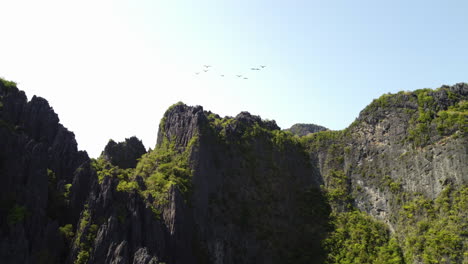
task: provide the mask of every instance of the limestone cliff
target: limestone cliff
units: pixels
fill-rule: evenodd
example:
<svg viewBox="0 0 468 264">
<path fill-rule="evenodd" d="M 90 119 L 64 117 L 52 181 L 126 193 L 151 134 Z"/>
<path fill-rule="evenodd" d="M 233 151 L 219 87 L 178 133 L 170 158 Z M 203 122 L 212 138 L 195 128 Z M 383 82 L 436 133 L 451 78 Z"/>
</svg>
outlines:
<svg viewBox="0 0 468 264">
<path fill-rule="evenodd" d="M 458 84 L 453 86 L 444 86 L 436 90 L 424 89 L 415 91 L 384 95 L 364 109 L 354 123 L 344 131 L 319 132 L 303 139 L 310 152 L 312 161 L 317 163 L 328 191 L 332 194 L 330 202 L 338 212 L 346 212 L 356 208 L 384 222 L 397 240 L 402 251 L 402 259 L 400 263 L 433 263 L 438 262 L 463 263 L 467 261 L 468 242 L 466 238 L 467 223 L 468 145 L 468 115 L 467 111 L 468 84 Z"/>
<path fill-rule="evenodd" d="M 0 80 L 0 176 L 1 180 L 0 189 L 0 263 L 62 263 L 66 250 L 64 244 L 64 238 L 60 231 L 60 227 L 77 220 L 88 192 L 88 185 L 86 177 L 80 177 L 89 165 L 89 159 L 86 153 L 77 150 L 77 144 L 72 133 L 60 124 L 58 117 L 45 99 L 35 96 L 28 102 L 24 92 L 18 90 L 14 83 Z"/>
<path fill-rule="evenodd" d="M 161 119 L 155 149 L 147 152 L 136 136 L 119 143 L 110 140 L 99 159 L 89 159 L 86 153 L 78 151 L 73 134 L 61 125 L 58 118 L 45 99 L 34 97 L 28 102 L 24 93 L 13 83 L 1 79 L 0 84 L 0 238 L 0 263 L 167 263 L 463 263 L 467 261 L 468 195 L 468 124 L 468 84 L 383 95 L 362 111 L 356 121 L 343 131 L 329 131 L 321 128 L 305 135 L 281 130 L 274 121 L 268 121 L 244 111 L 235 117 L 221 117 L 198 106 L 193 107 L 178 103 L 170 107 Z"/>
<path fill-rule="evenodd" d="M 296 135 L 301 136 L 305 136 L 309 134 L 328 130 L 327 128 L 314 124 L 307 124 L 297 123 L 299 124 L 295 124 L 288 129 L 285 129 L 285 131 L 288 131 Z"/>
</svg>

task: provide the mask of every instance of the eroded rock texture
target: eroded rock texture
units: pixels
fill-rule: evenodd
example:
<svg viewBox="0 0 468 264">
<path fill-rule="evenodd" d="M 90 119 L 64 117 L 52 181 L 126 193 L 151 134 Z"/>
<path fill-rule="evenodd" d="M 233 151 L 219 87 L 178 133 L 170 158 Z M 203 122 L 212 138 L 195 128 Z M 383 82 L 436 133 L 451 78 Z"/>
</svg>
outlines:
<svg viewBox="0 0 468 264">
<path fill-rule="evenodd" d="M 169 107 L 160 122 L 156 148 L 147 152 L 136 136 L 119 143 L 110 140 L 99 159 L 89 159 L 85 152 L 78 151 L 74 135 L 60 124 L 58 117 L 45 99 L 34 97 L 30 100 L 13 83 L 1 80 L 0 88 L 0 263 L 124 263 L 143 264 L 224 263 L 332 263 L 342 261 L 356 261 L 357 257 L 344 255 L 323 242 L 332 241 L 345 244 L 351 233 L 335 241 L 336 234 L 344 231 L 336 223 L 345 213 L 360 211 L 383 223 L 380 232 L 381 252 L 392 254 L 393 263 L 429 263 L 433 262 L 462 263 L 468 259 L 461 253 L 468 247 L 466 239 L 466 187 L 468 180 L 467 104 L 468 84 L 445 86 L 435 90 L 420 90 L 383 96 L 366 107 L 352 125 L 343 131 L 331 131 L 319 126 L 296 125 L 288 131 L 281 131 L 274 121 L 268 121 L 244 111 L 235 117 L 221 117 L 198 106 L 192 107 L 179 103 Z M 367 253 L 377 252 L 374 245 L 365 245 Z M 442 224 L 447 227 L 446 233 L 437 231 Z"/>
</svg>

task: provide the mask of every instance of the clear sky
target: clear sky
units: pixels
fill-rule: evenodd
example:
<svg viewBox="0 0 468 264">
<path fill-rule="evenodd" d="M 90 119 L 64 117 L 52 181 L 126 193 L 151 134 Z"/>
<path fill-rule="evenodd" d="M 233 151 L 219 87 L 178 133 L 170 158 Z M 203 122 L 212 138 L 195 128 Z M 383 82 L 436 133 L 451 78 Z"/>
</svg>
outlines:
<svg viewBox="0 0 468 264">
<path fill-rule="evenodd" d="M 59 0 L 0 0 L 0 76 L 17 82 L 20 89 L 25 90 L 30 99 L 34 94 L 45 97 L 59 115 L 61 122 L 75 134 L 80 148 L 97 157 L 109 139 L 120 140 L 135 135 L 142 139 L 147 148 L 155 146 L 158 124 L 165 110 L 174 103 L 182 101 L 190 105 L 199 105 L 218 114 L 234 116 L 242 110 L 274 120 L 284 129 L 295 123 L 315 123 L 333 129 L 342 129 L 348 126 L 365 106 L 383 93 L 424 88 L 436 88 L 442 85 L 468 81 L 468 1 L 411 1 L 287 0 L 186 1 L 176 0 L 134 0 L 130 1 L 86 0 L 75 1 Z M 201 70 L 204 64 L 213 65 L 206 74 Z M 249 70 L 260 65 L 268 66 L 260 71 Z M 243 74 L 250 79 L 237 78 L 235 74 Z"/>
</svg>

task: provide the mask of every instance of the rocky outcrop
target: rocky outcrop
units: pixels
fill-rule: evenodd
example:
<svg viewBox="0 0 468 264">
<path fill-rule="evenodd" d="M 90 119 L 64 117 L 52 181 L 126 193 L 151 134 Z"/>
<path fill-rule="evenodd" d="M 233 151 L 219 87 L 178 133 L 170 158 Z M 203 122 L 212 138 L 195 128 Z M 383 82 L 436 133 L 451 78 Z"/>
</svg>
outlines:
<svg viewBox="0 0 468 264">
<path fill-rule="evenodd" d="M 224 263 L 330 263 L 373 259 L 339 252 L 336 245 L 349 246 L 351 251 L 359 246 L 364 254 L 379 254 L 378 263 L 433 263 L 437 262 L 462 263 L 467 261 L 463 254 L 468 245 L 463 227 L 467 226 L 468 166 L 467 116 L 468 84 L 384 95 L 367 106 L 352 125 L 343 131 L 330 131 L 320 126 L 297 124 L 287 131 L 281 131 L 277 124 L 246 112 L 223 118 L 198 106 L 191 107 L 179 102 L 168 109 L 160 122 L 156 147 L 147 154 L 141 141 L 134 136 L 119 143 L 110 140 L 99 159 L 89 159 L 86 153 L 78 150 L 73 134 L 59 123 L 59 119 L 45 99 L 35 96 L 29 101 L 14 83 L 0 79 L 0 263 L 124 263 L 143 264 Z M 378 245 L 349 242 L 353 235 L 363 239 L 376 238 Z M 363 223 L 376 220 L 382 222 L 366 227 Z M 359 218 L 358 210 L 370 216 Z M 355 223 L 359 230 L 348 230 Z"/>
<path fill-rule="evenodd" d="M 292 255 L 305 253 L 302 248 L 308 246 L 308 256 L 302 255 L 303 260 L 316 261 L 321 260 L 320 239 L 323 235 L 327 214 L 311 217 L 315 220 L 304 218 L 305 210 L 327 210 L 319 190 L 320 181 L 301 146 L 288 135 L 281 131 L 274 121 L 265 121 L 244 111 L 234 118 L 222 118 L 205 111 L 200 107 L 190 107 L 180 104 L 168 111 L 163 119 L 165 124 L 160 127 L 158 145 L 165 139 L 175 141 L 177 149 L 185 149 L 195 137 L 196 140 L 190 153 L 189 163 L 193 173 L 191 181 L 193 188 L 189 199 L 190 207 L 185 224 L 193 221 L 192 236 L 196 238 L 198 249 L 193 248 L 198 258 L 190 262 L 207 263 L 278 263 L 293 259 Z M 307 196 L 316 198 L 313 205 L 305 203 Z"/>
<path fill-rule="evenodd" d="M 313 124 L 307 124 L 297 123 L 299 124 L 295 124 L 288 129 L 285 129 L 285 131 L 288 131 L 292 133 L 301 137 L 301 136 L 305 136 L 309 134 L 328 130 L 328 129 L 322 126 L 317 125 Z"/>
<path fill-rule="evenodd" d="M 57 263 L 61 263 L 66 252 L 63 241 L 63 236 L 59 231 L 59 227 L 77 220 L 73 218 L 74 211 L 79 213 L 82 208 L 82 199 L 70 200 L 70 195 L 86 191 L 86 185 L 81 188 L 71 188 L 73 182 L 81 181 L 88 176 L 75 172 L 80 166 L 88 161 L 87 153 L 78 151 L 74 135 L 59 123 L 59 119 L 45 99 L 35 96 L 28 102 L 24 92 L 18 90 L 15 84 L 4 80 L 0 80 L 0 176 L 2 184 L 0 186 L 0 257 L 0 263 Z"/>
<path fill-rule="evenodd" d="M 445 261 L 453 263 L 460 263 L 464 261 L 461 252 L 468 247 L 468 241 L 463 238 L 462 228 L 467 225 L 465 209 L 458 206 L 447 210 L 452 210 L 450 214 L 443 212 L 441 208 L 448 208 L 459 199 L 458 193 L 464 193 L 468 183 L 468 142 L 467 131 L 468 117 L 466 113 L 468 89 L 468 84 L 459 84 L 452 86 L 444 86 L 436 90 L 426 89 L 383 96 L 373 102 L 361 112 L 356 121 L 344 131 L 331 131 L 310 135 L 304 139 L 311 155 L 312 162 L 317 163 L 327 189 L 337 195 L 330 201 L 336 212 L 345 212 L 352 208 L 356 208 L 385 223 L 399 241 L 402 248 L 405 263 L 414 263 L 436 261 Z M 425 237 L 427 230 L 440 234 L 440 223 L 444 223 L 450 232 L 446 237 L 453 237 L 457 244 L 443 245 L 440 239 L 438 246 L 429 245 L 430 235 Z M 451 258 L 445 255 L 444 247 L 452 248 Z M 417 229 L 412 230 L 410 226 L 426 225 L 426 230 Z M 419 248 L 412 248 L 411 244 L 419 240 Z M 433 215 L 438 210 L 438 219 Z M 454 222 L 449 219 L 459 219 Z M 445 198 L 443 206 L 441 200 Z"/>
<path fill-rule="evenodd" d="M 133 136 L 134 137 L 126 138 L 124 142 L 117 143 L 111 139 L 106 146 L 102 154 L 102 155 L 114 165 L 123 168 L 135 168 L 137 161 L 142 155 L 146 153 L 143 143 L 137 137 Z"/>
</svg>

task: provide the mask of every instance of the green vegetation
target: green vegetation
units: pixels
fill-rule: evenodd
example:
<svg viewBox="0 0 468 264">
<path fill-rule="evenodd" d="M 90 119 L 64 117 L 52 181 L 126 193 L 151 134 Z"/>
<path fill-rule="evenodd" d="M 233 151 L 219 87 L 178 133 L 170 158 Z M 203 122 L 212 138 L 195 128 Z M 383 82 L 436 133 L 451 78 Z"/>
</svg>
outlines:
<svg viewBox="0 0 468 264">
<path fill-rule="evenodd" d="M 133 181 L 131 181 L 121 180 L 117 186 L 116 189 L 117 191 L 126 192 L 131 192 L 137 190 L 139 186 L 138 186 L 137 182 Z"/>
<path fill-rule="evenodd" d="M 59 232 L 64 236 L 67 241 L 71 241 L 71 240 L 74 236 L 75 235 L 73 231 L 73 225 L 71 224 L 67 224 L 59 228 Z"/>
<path fill-rule="evenodd" d="M 26 217 L 28 213 L 28 212 L 25 206 L 20 206 L 22 205 L 15 204 L 9 211 L 7 217 L 7 223 L 10 225 L 15 225 L 15 224 L 23 222 Z"/>
<path fill-rule="evenodd" d="M 330 144 L 339 144 L 343 142 L 344 136 L 345 136 L 343 131 L 321 131 L 316 133 L 310 134 L 300 139 L 303 145 L 310 151 L 316 151 L 320 149 L 328 148 Z"/>
<path fill-rule="evenodd" d="M 326 263 L 338 263 L 349 264 L 353 263 L 357 264 L 366 263 L 380 263 L 384 264 L 391 263 L 404 263 L 401 251 L 395 239 L 391 238 L 389 233 L 384 224 L 377 221 L 364 213 L 356 211 L 341 213 L 332 213 L 332 220 L 333 230 L 328 238 L 324 240 L 324 246 L 327 251 L 327 259 Z"/>
<path fill-rule="evenodd" d="M 300 136 L 305 136 L 311 133 L 315 133 L 320 131 L 324 131 L 327 130 L 326 128 L 318 125 L 312 124 L 294 124 L 291 128 L 284 130 L 287 131 L 288 131 L 295 135 Z"/>
<path fill-rule="evenodd" d="M 437 130 L 440 135 L 446 135 L 451 133 L 455 130 L 459 130 L 464 133 L 468 133 L 468 103 L 467 99 L 462 101 L 458 102 L 458 104 L 449 107 L 448 110 L 438 112 L 435 121 L 437 125 Z"/>
<path fill-rule="evenodd" d="M 63 194 L 65 199 L 69 199 L 70 191 L 70 190 L 72 186 L 72 184 L 65 184 L 65 192 Z"/>
<path fill-rule="evenodd" d="M 414 146 L 424 146 L 429 142 L 430 138 L 430 130 L 431 122 L 435 116 L 434 103 L 434 99 L 430 94 L 429 96 L 430 89 L 423 89 L 413 92 L 417 95 L 418 101 L 418 111 L 419 115 L 416 120 L 417 121 L 412 120 L 413 124 L 414 122 L 413 128 L 408 131 L 409 133 L 408 139 L 413 142 Z"/>
<path fill-rule="evenodd" d="M 457 130 L 467 134 L 468 130 L 468 102 L 462 98 L 452 93 L 445 88 L 439 88 L 447 93 L 449 98 L 456 101 L 455 105 L 449 106 L 447 110 L 440 110 L 439 105 L 435 103 L 434 98 L 431 94 L 433 91 L 429 89 L 418 90 L 414 92 L 417 96 L 418 100 L 418 115 L 416 119 L 412 119 L 412 128 L 407 132 L 409 133 L 408 140 L 413 142 L 414 146 L 424 146 L 429 143 L 432 134 L 431 132 L 434 127 L 436 127 L 439 135 L 444 136 L 453 134 Z"/>
<path fill-rule="evenodd" d="M 112 165 L 111 163 L 104 158 L 100 157 L 97 159 L 92 160 L 92 165 L 96 172 L 97 172 L 98 178 L 99 183 L 102 183 L 105 177 L 116 177 L 120 180 L 128 181 L 134 177 L 132 177 L 133 173 L 133 169 L 130 168 L 126 169 L 122 169 L 117 166 Z"/>
<path fill-rule="evenodd" d="M 384 94 L 378 98 L 373 100 L 363 111 L 363 113 L 367 114 L 371 114 L 376 111 L 380 109 L 389 108 L 405 108 L 405 106 L 404 102 L 413 98 L 411 97 L 413 93 L 404 91 L 401 91 L 396 94 L 392 94 L 390 93 Z M 432 91 L 429 89 L 427 89 L 423 91 Z M 419 91 L 415 91 L 416 94 Z M 424 90 L 419 90 L 422 91 Z"/>
<path fill-rule="evenodd" d="M 390 101 L 396 96 L 390 93 L 386 93 L 388 94 L 384 94 L 377 99 L 374 99 L 372 103 L 370 104 L 370 108 L 374 109 L 377 108 L 384 108 L 389 106 L 391 102 Z"/>
<path fill-rule="evenodd" d="M 401 190 L 402 189 L 400 180 L 396 181 L 395 181 L 389 176 L 387 175 L 383 177 L 383 186 L 384 186 L 388 187 L 391 192 L 395 194 L 399 193 Z"/>
<path fill-rule="evenodd" d="M 165 136 L 156 149 L 142 156 L 135 169 L 122 169 L 112 165 L 103 159 L 98 159 L 93 163 L 98 172 L 100 183 L 106 177 L 115 177 L 119 179 L 116 190 L 120 192 L 136 192 L 152 201 L 155 214 L 159 216 L 158 205 L 166 204 L 168 190 L 175 185 L 184 195 L 188 203 L 192 187 L 190 157 L 202 134 L 204 140 L 213 140 L 232 155 L 241 155 L 245 160 L 242 164 L 252 176 L 252 183 L 258 185 L 257 202 L 263 206 L 263 214 L 281 217 L 281 212 L 272 213 L 276 197 L 267 191 L 269 184 L 277 184 L 275 177 L 284 173 L 271 157 L 278 153 L 284 154 L 294 150 L 307 150 L 311 159 L 319 160 L 325 183 L 320 192 L 310 193 L 303 199 L 310 204 L 300 204 L 300 210 L 311 223 L 317 224 L 315 214 L 321 214 L 323 219 L 331 217 L 331 227 L 329 235 L 324 241 L 324 248 L 327 252 L 327 263 L 446 263 L 468 261 L 468 247 L 466 238 L 468 225 L 467 188 L 455 189 L 449 186 L 435 201 L 429 200 L 422 196 L 404 192 L 401 178 L 391 178 L 391 170 L 371 168 L 372 162 L 358 168 L 364 180 L 376 185 L 380 192 L 396 199 L 388 203 L 391 209 L 389 219 L 397 232 L 391 235 L 385 224 L 353 208 L 350 179 L 346 176 L 353 174 L 353 165 L 349 161 L 353 151 L 350 130 L 317 132 L 300 138 L 289 132 L 269 129 L 262 120 L 247 124 L 229 117 L 222 118 L 212 113 L 207 113 L 208 126 L 200 128 L 201 135 L 194 135 L 186 148 L 176 145 L 176 139 Z M 435 125 L 440 135 L 449 135 L 456 131 L 467 132 L 468 102 L 447 91 L 449 99 L 459 101 L 445 110 L 439 110 L 431 90 L 424 89 L 411 93 L 404 92 L 393 95 L 387 94 L 374 101 L 367 110 L 389 107 L 402 102 L 403 98 L 413 105 L 417 102 L 418 110 L 404 108 L 400 113 L 413 116 L 407 139 L 415 146 L 424 146 L 430 142 Z M 285 259 L 294 259 L 296 263 L 303 263 L 312 258 L 305 248 L 292 249 L 290 240 L 279 241 L 283 234 L 267 221 L 259 223 L 255 205 L 249 201 L 237 199 L 234 193 L 225 195 L 239 205 L 233 206 L 223 197 L 214 197 L 213 202 L 220 206 L 232 206 L 234 214 L 231 218 L 240 229 L 254 234 L 258 239 L 267 243 Z M 269 170 L 260 175 L 255 171 L 260 161 L 270 162 Z M 84 245 L 77 259 L 85 262 L 89 257 L 90 247 Z M 303 224 L 303 234 L 311 234 L 316 226 Z M 268 155 L 260 157 L 255 152 L 261 146 Z M 135 178 L 142 177 L 146 189 L 141 189 Z M 121 222 L 126 221 L 124 207 L 118 217 Z M 326 197 L 320 205 L 309 206 L 319 201 L 320 194 Z M 162 117 L 160 129 L 165 127 L 166 117 Z M 313 244 L 303 236 L 301 244 Z M 408 159 L 408 154 L 402 154 L 399 160 Z M 356 186 L 357 191 L 366 191 L 360 186 Z M 309 162 L 308 157 L 304 151 L 305 162 Z M 169 111 L 182 102 L 172 106 Z M 349 127 L 358 125 L 357 121 Z M 329 207 L 334 210 L 330 215 Z"/>
<path fill-rule="evenodd" d="M 468 254 L 463 252 L 468 252 L 468 241 L 466 237 L 468 233 L 468 185 L 457 189 L 449 185 L 434 201 L 427 199 L 422 196 L 417 196 L 404 204 L 399 214 L 399 220 L 400 225 L 399 239 L 402 243 L 405 261 L 408 263 L 418 262 L 429 263 L 459 263 L 468 261 Z"/>
<path fill-rule="evenodd" d="M 210 112 L 207 117 L 212 127 L 213 126 L 215 128 L 219 128 L 222 130 L 224 130 L 228 125 L 233 124 L 234 124 L 235 120 L 235 119 L 228 117 L 221 118 L 217 115 L 215 114 Z M 223 135 L 225 135 L 224 133 Z"/>
<path fill-rule="evenodd" d="M 140 175 L 144 178 L 147 189 L 143 193 L 146 198 L 150 194 L 156 201 L 156 203 L 163 203 L 167 202 L 167 192 L 172 185 L 176 185 L 179 189 L 187 198 L 191 190 L 191 178 L 192 172 L 189 166 L 189 156 L 193 146 L 197 143 L 198 137 L 194 136 L 190 141 L 184 151 L 180 152 L 175 146 L 175 142 L 170 142 L 166 137 L 163 141 L 161 145 L 151 152 L 143 155 L 135 170 L 135 175 Z"/>
<path fill-rule="evenodd" d="M 0 77 L 0 84 L 6 89 L 7 93 L 10 89 L 15 88 L 17 87 L 17 83 L 14 83 L 16 82 L 6 80 Z"/>
<path fill-rule="evenodd" d="M 75 243 L 78 247 L 79 251 L 74 264 L 87 264 L 92 250 L 94 241 L 99 227 L 95 224 L 91 224 L 91 215 L 89 211 L 85 205 L 86 209 L 83 211 L 80 223 L 77 231 L 77 235 L 75 239 Z"/>
<path fill-rule="evenodd" d="M 48 179 L 48 198 L 49 196 L 47 207 L 47 214 L 50 218 L 55 219 L 59 219 L 62 212 L 66 209 L 67 205 L 68 207 L 71 184 L 65 184 L 63 189 L 58 186 L 58 182 L 57 177 L 54 171 L 48 168 L 46 172 Z"/>
<path fill-rule="evenodd" d="M 437 199 L 431 200 L 420 195 L 404 191 L 401 178 L 390 178 L 391 170 L 384 168 L 371 168 L 372 164 L 363 164 L 355 172 L 352 165 L 345 168 L 345 158 L 352 154 L 350 129 L 342 131 L 330 131 L 320 132 L 301 138 L 301 142 L 312 156 L 320 162 L 320 169 L 324 177 L 325 185 L 323 189 L 332 208 L 331 218 L 332 230 L 325 242 L 324 246 L 328 253 L 327 263 L 468 263 L 468 243 L 468 214 L 467 199 L 468 190 L 466 186 L 456 188 L 448 186 Z M 380 108 L 403 107 L 403 114 L 409 114 L 412 118 L 407 138 L 415 147 L 422 147 L 441 136 L 466 134 L 468 127 L 468 104 L 466 99 L 452 93 L 446 88 L 442 88 L 435 92 L 446 92 L 448 97 L 454 104 L 443 110 L 433 95 L 434 91 L 429 89 L 418 90 L 413 93 L 403 92 L 393 95 L 387 94 L 375 100 L 363 113 L 371 114 Z M 370 182 L 382 192 L 391 197 L 388 206 L 391 208 L 389 218 L 397 233 L 391 235 L 384 225 L 365 213 L 357 211 L 352 205 L 351 189 L 346 176 L 357 172 L 363 176 L 365 181 Z M 409 100 L 407 104 L 417 103 L 418 110 L 407 109 L 402 100 Z M 363 188 L 357 185 L 355 194 L 359 195 Z M 406 152 L 399 159 L 407 159 L 410 152 Z M 358 126 L 356 121 L 351 127 Z"/>
<path fill-rule="evenodd" d="M 342 170 L 337 170 L 331 169 L 325 179 L 327 183 L 325 190 L 326 192 L 326 196 L 330 204 L 334 207 L 339 206 L 337 205 L 345 206 L 349 208 L 351 205 L 351 198 L 349 195 L 350 191 L 349 190 L 349 182 L 348 178 Z"/>
<path fill-rule="evenodd" d="M 169 188 L 174 185 L 180 190 L 187 200 L 191 191 L 191 178 L 192 172 L 189 166 L 189 157 L 193 147 L 197 144 L 198 137 L 194 135 L 184 150 L 177 148 L 174 141 L 169 141 L 166 137 L 163 141 L 157 148 L 143 155 L 139 160 L 135 169 L 129 168 L 125 169 L 112 165 L 105 157 L 101 157 L 92 161 L 92 165 L 97 173 L 99 183 L 101 183 L 107 178 L 119 179 L 116 187 L 116 191 L 121 192 L 136 192 L 144 198 L 152 201 L 151 208 L 158 219 L 160 214 L 157 206 L 166 203 Z M 119 208 L 119 221 L 123 222 L 125 219 L 125 207 L 121 211 Z M 145 186 L 143 189 L 137 181 L 137 177 L 141 177 Z M 180 103 L 173 106 L 179 105 Z"/>
<path fill-rule="evenodd" d="M 172 105 L 167 109 L 165 113 L 167 113 L 171 111 L 172 111 L 175 107 L 180 106 L 186 105 L 181 101 L 178 102 Z"/>
</svg>

